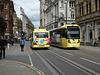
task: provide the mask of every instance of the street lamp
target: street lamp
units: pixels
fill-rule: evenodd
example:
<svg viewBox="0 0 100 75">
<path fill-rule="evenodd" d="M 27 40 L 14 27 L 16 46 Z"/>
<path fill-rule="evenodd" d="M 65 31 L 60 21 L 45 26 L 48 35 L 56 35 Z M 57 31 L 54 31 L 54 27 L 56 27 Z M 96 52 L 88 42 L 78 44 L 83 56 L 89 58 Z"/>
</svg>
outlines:
<svg viewBox="0 0 100 75">
<path fill-rule="evenodd" d="M 65 15 L 66 13 L 66 25 L 67 23 L 67 8 L 68 0 L 65 0 L 66 7 L 65 11 L 66 9 Z"/>
</svg>

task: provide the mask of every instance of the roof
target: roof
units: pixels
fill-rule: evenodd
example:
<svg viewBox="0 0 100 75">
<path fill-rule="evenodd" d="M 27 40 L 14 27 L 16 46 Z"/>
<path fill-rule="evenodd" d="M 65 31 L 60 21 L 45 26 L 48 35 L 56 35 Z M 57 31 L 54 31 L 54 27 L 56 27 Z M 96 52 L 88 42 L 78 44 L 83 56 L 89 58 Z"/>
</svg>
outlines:
<svg viewBox="0 0 100 75">
<path fill-rule="evenodd" d="M 47 30 L 45 29 L 34 29 L 35 32 L 39 32 L 44 31 L 42 32 L 47 32 Z"/>
<path fill-rule="evenodd" d="M 64 29 L 68 27 L 66 26 L 80 26 L 76 24 L 67 24 L 69 25 L 64 25 L 60 27 L 49 30 L 50 31 L 54 31 L 60 29 Z"/>
</svg>

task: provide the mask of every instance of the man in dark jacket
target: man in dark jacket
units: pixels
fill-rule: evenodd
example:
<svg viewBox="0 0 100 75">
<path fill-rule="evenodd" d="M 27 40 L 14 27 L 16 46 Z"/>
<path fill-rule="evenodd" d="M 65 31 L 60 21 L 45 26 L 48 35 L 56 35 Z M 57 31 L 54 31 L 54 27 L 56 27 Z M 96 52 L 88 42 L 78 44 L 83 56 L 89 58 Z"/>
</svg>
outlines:
<svg viewBox="0 0 100 75">
<path fill-rule="evenodd" d="M 0 60 L 2 57 L 5 58 L 5 49 L 7 45 L 7 41 L 5 40 L 4 39 L 2 35 L 0 38 L 1 38 L 0 41 Z"/>
</svg>

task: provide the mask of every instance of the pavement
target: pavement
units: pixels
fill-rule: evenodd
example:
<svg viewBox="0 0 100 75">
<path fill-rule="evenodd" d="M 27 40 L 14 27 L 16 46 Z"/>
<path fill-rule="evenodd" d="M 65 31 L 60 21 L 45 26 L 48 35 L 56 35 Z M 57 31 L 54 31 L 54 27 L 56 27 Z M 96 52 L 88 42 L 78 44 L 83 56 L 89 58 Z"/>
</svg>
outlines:
<svg viewBox="0 0 100 75">
<path fill-rule="evenodd" d="M 100 47 L 99 47 L 87 46 L 81 45 L 80 48 L 87 50 L 91 50 L 100 51 Z"/>
<path fill-rule="evenodd" d="M 43 72 L 33 66 L 20 62 L 16 61 L 8 60 L 7 57 L 9 58 L 10 56 L 19 55 L 24 55 L 28 53 L 26 51 L 22 52 L 20 51 L 20 47 L 16 47 L 20 45 L 16 44 L 15 45 L 10 47 L 9 50 L 7 47 L 6 50 L 6 55 L 5 59 L 1 59 L 0 62 L 0 75 L 44 75 Z"/>
</svg>

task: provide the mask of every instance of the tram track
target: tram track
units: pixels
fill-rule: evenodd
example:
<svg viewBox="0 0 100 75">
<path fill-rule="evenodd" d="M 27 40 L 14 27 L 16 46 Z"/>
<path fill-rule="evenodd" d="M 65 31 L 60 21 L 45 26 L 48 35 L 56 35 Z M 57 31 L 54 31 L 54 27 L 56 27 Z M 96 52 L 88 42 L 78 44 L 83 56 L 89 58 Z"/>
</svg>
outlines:
<svg viewBox="0 0 100 75">
<path fill-rule="evenodd" d="M 64 57 L 63 56 L 56 53 L 52 51 L 49 51 L 49 53 L 50 53 L 54 56 L 58 58 L 71 65 L 84 72 L 90 75 L 100 75 L 100 73 L 94 71 L 88 68 L 77 63 L 71 60 Z"/>
<path fill-rule="evenodd" d="M 50 71 L 54 74 L 52 75 L 66 75 L 61 71 L 51 62 L 41 53 L 39 51 L 35 51 L 35 52 L 40 58 L 41 59 L 46 62 L 47 65 L 50 65 L 48 67 L 53 70 Z"/>
<path fill-rule="evenodd" d="M 49 51 L 47 52 L 54 56 L 60 59 L 61 60 L 62 60 L 67 63 L 82 71 L 83 72 L 87 73 L 89 75 L 100 75 L 100 74 L 88 68 L 77 63 L 73 61 L 62 56 L 57 54 L 56 53 L 52 51 Z M 48 62 L 49 65 L 50 63 L 50 67 L 51 65 L 54 70 L 55 68 L 55 70 L 58 74 L 56 75 L 66 75 L 58 68 L 50 61 L 40 52 L 38 51 L 36 51 L 40 56 Z"/>
</svg>

